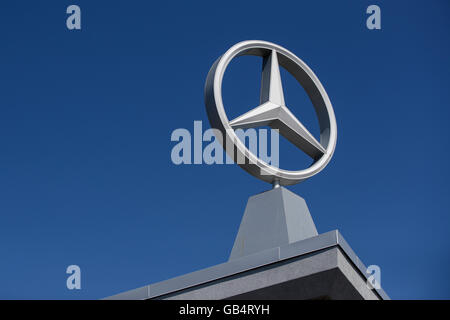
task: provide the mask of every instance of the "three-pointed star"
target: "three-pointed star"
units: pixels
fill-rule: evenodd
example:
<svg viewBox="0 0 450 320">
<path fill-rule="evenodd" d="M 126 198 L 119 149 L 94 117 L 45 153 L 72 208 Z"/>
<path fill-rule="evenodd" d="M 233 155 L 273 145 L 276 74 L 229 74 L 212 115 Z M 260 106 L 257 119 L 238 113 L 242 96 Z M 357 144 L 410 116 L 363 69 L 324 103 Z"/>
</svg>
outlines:
<svg viewBox="0 0 450 320">
<path fill-rule="evenodd" d="M 291 112 L 285 105 L 277 54 L 274 49 L 270 54 L 263 59 L 263 65 L 260 100 L 260 105 L 246 113 L 230 121 L 230 124 L 233 129 L 244 128 L 250 128 L 267 125 L 274 129 L 278 129 L 283 136 L 314 159 L 318 159 L 326 152 L 324 148 L 304 126 Z"/>
</svg>

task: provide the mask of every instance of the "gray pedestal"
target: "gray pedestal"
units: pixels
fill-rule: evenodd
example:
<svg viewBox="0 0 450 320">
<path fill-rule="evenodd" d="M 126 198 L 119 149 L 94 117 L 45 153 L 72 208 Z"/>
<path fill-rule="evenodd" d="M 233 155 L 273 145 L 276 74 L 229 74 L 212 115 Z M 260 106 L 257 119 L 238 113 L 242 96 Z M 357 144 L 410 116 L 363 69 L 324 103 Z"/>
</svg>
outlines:
<svg viewBox="0 0 450 320">
<path fill-rule="evenodd" d="M 230 260 L 266 250 L 272 248 L 292 243 L 318 235 L 317 231 L 305 201 L 301 197 L 282 187 L 280 187 L 256 195 L 249 198 L 233 248 L 230 256 Z"/>
</svg>

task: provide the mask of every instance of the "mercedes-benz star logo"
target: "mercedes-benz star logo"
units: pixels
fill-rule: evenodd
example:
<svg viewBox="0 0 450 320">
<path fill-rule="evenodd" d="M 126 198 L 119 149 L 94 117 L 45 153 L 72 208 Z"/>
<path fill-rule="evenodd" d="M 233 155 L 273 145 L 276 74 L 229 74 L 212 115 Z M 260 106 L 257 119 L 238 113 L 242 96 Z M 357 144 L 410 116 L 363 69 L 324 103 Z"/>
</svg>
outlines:
<svg viewBox="0 0 450 320">
<path fill-rule="evenodd" d="M 305 180 L 321 171 L 329 162 L 335 149 L 337 137 L 337 127 L 334 112 L 327 93 L 314 73 L 304 62 L 292 53 L 280 46 L 269 42 L 253 40 L 241 42 L 232 47 L 214 63 L 208 74 L 205 87 L 205 101 L 208 117 L 212 127 L 220 130 L 225 138 L 221 143 L 232 159 L 246 158 L 245 163 L 237 163 L 245 170 L 257 178 L 270 183 L 284 185 L 291 185 Z M 222 99 L 222 81 L 225 70 L 232 59 L 244 55 L 253 55 L 263 57 L 260 105 L 246 113 L 230 121 L 226 115 Z M 266 125 L 279 130 L 280 134 L 312 158 L 313 162 L 311 166 L 305 169 L 296 171 L 284 170 L 270 165 L 253 154 L 237 136 L 233 130 L 240 128 L 250 128 Z M 279 65 L 283 67 L 294 76 L 306 91 L 314 106 L 319 121 L 320 131 L 320 143 L 291 112 L 285 104 Z M 235 145 L 231 152 L 225 147 L 231 143 Z"/>
</svg>

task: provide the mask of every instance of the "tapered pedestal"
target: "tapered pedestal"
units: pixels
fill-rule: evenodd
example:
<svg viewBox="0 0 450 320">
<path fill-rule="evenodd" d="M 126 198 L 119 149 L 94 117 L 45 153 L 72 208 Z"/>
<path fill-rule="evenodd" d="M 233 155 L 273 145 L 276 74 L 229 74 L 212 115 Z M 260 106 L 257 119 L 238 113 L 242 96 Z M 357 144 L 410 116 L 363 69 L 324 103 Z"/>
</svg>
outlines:
<svg viewBox="0 0 450 320">
<path fill-rule="evenodd" d="M 315 225 L 304 199 L 283 187 L 279 187 L 253 196 L 249 198 L 231 254 L 229 259 L 231 260 L 269 249 L 286 245 L 318 235 Z"/>
</svg>

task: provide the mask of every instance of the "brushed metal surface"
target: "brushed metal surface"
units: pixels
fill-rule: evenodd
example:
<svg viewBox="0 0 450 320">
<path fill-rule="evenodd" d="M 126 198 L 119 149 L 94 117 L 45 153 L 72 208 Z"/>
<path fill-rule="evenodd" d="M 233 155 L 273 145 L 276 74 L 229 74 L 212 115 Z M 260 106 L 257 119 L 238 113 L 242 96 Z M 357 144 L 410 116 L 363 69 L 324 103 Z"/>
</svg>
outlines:
<svg viewBox="0 0 450 320">
<path fill-rule="evenodd" d="M 205 103 L 208 116 L 212 127 L 220 130 L 225 139 L 219 139 L 229 156 L 245 170 L 254 176 L 262 180 L 275 185 L 292 185 L 308 179 L 322 170 L 329 162 L 334 152 L 337 139 L 337 126 L 334 111 L 328 95 L 317 77 L 305 63 L 291 52 L 280 46 L 266 41 L 252 40 L 240 42 L 232 47 L 213 64 L 207 76 L 205 87 Z M 240 116 L 230 121 L 226 114 L 222 98 L 222 83 L 224 72 L 232 59 L 243 55 L 255 55 L 263 58 L 260 100 L 260 105 Z M 280 134 L 312 158 L 313 162 L 311 166 L 305 169 L 294 171 L 281 169 L 270 165 L 253 154 L 237 136 L 234 130 L 240 128 L 250 128 L 267 125 L 279 130 Z M 284 67 L 302 85 L 312 102 L 319 120 L 320 134 L 320 143 L 316 139 L 288 108 L 285 104 L 283 89 L 279 66 Z M 234 148 L 225 148 L 233 144 Z M 246 159 L 238 162 L 237 159 Z"/>
</svg>

